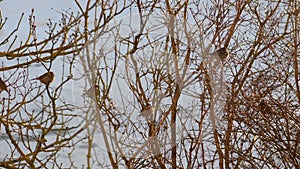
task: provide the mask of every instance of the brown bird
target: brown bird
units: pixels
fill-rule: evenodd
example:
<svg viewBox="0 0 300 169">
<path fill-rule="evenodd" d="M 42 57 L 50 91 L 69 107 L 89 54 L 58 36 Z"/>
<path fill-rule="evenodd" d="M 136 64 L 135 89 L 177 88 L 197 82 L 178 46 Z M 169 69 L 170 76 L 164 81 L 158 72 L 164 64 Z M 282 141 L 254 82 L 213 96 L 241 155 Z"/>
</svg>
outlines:
<svg viewBox="0 0 300 169">
<path fill-rule="evenodd" d="M 91 98 L 95 98 L 96 94 L 95 96 L 95 93 L 99 92 L 99 86 L 97 85 L 93 86 L 95 87 L 91 87 L 81 96 L 87 96 Z"/>
<path fill-rule="evenodd" d="M 6 91 L 8 92 L 7 87 L 7 86 L 1 78 L 0 79 L 0 93 L 5 90 Z"/>
<path fill-rule="evenodd" d="M 141 115 L 145 117 L 150 116 L 150 117 L 153 116 L 153 111 L 154 111 L 152 106 L 150 104 L 146 104 L 148 105 L 144 106 L 140 112 L 140 116 Z"/>
<path fill-rule="evenodd" d="M 54 73 L 52 72 L 48 72 L 44 74 L 37 78 L 31 80 L 39 80 L 39 81 L 47 86 L 49 86 L 49 85 L 54 79 Z"/>
<path fill-rule="evenodd" d="M 217 55 L 220 59 L 222 62 L 228 57 L 229 53 L 227 48 L 226 47 L 222 47 L 224 48 L 221 48 L 214 52 L 209 55 L 215 55 L 216 56 Z"/>
</svg>

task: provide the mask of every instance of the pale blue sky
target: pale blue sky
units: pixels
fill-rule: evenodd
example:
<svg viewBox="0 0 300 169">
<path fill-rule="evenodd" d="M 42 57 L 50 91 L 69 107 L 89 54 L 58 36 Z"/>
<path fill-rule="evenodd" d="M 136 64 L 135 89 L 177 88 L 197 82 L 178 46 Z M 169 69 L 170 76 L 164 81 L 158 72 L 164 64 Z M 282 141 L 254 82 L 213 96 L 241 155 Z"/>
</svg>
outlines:
<svg viewBox="0 0 300 169">
<path fill-rule="evenodd" d="M 21 27 L 20 31 L 25 30 L 23 31 L 28 31 L 28 27 L 27 25 L 29 16 L 33 8 L 35 12 L 34 12 L 38 26 L 44 26 L 48 19 L 51 19 L 55 21 L 60 20 L 61 16 L 59 12 L 71 9 L 71 11 L 78 11 L 74 1 L 64 0 L 25 0 L 27 1 L 21 0 L 6 0 L 8 1 L 4 1 L 0 2 L 0 9 L 2 13 L 3 18 L 6 17 L 8 18 L 7 22 L 5 26 L 1 31 L 0 36 L 1 39 L 6 35 L 10 33 L 9 30 L 15 27 L 22 13 L 24 13 L 24 17 L 22 23 L 23 27 Z M 40 31 L 44 32 L 44 30 Z"/>
</svg>

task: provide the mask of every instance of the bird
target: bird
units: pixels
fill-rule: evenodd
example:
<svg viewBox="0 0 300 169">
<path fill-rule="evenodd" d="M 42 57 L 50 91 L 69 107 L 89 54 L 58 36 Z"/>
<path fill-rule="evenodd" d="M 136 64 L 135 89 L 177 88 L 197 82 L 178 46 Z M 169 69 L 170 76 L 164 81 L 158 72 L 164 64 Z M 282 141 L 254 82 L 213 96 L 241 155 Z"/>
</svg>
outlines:
<svg viewBox="0 0 300 169">
<path fill-rule="evenodd" d="M 0 93 L 3 91 L 7 91 L 8 93 L 7 86 L 1 78 L 0 79 Z"/>
<path fill-rule="evenodd" d="M 45 73 L 37 78 L 31 79 L 34 80 L 39 80 L 39 81 L 47 86 L 49 86 L 52 81 L 54 80 L 54 76 L 55 76 L 53 72 L 49 71 L 50 72 Z"/>
<path fill-rule="evenodd" d="M 228 57 L 229 53 L 227 48 L 226 47 L 222 47 L 224 48 L 221 48 L 210 54 L 211 55 L 218 56 L 221 61 L 224 62 L 224 60 Z"/>
<path fill-rule="evenodd" d="M 87 96 L 91 98 L 95 98 L 96 95 L 94 94 L 99 91 L 99 87 L 100 86 L 96 85 L 91 87 L 81 96 Z"/>
<path fill-rule="evenodd" d="M 152 106 L 149 104 L 148 104 L 142 108 L 140 112 L 140 115 L 144 116 L 145 117 L 151 116 L 149 117 L 153 116 L 153 111 L 154 111 Z"/>
</svg>

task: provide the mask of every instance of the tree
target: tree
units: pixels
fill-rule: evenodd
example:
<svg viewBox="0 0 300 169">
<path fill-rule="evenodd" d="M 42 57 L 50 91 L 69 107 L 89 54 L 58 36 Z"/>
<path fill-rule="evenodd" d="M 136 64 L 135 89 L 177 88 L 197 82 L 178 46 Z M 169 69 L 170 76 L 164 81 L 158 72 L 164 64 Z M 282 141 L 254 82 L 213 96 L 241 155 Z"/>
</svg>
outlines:
<svg viewBox="0 0 300 169">
<path fill-rule="evenodd" d="M 234 3 L 227 1 L 165 1 L 88 1 L 84 4 L 74 0 L 80 12 L 63 12 L 61 20 L 57 23 L 50 20 L 48 24 L 48 37 L 43 40 L 37 39 L 34 10 L 29 18 L 30 28 L 28 39 L 16 47 L 13 35 L 17 33 L 19 26 L 0 44 L 6 49 L 0 52 L 0 56 L 5 60 L 14 60 L 12 65 L 3 64 L 0 70 L 4 72 L 2 78 L 9 87 L 9 91 L 1 102 L 1 127 L 5 133 L 6 145 L 10 147 L 10 151 L 0 164 L 0 166 L 14 168 L 26 167 L 37 168 L 64 167 L 77 168 L 79 163 L 75 161 L 77 151 L 85 154 L 84 167 L 91 168 L 107 167 L 112 168 L 126 167 L 131 168 L 298 168 L 300 163 L 299 144 L 300 140 L 299 105 L 300 101 L 299 76 L 299 57 L 298 53 L 299 40 L 298 5 L 296 1 L 259 1 L 238 1 Z M 39 63 L 45 71 L 58 69 L 54 67 L 62 62 L 62 74 L 56 73 L 58 85 L 51 84 L 47 87 L 29 80 L 31 66 Z M 229 56 L 224 60 L 211 52 L 223 47 L 229 48 Z M 71 83 L 75 91 L 83 88 L 83 92 L 74 92 L 74 101 L 65 97 Z M 69 163 L 61 162 L 62 151 L 68 151 Z M 1 28 L 5 26 L 5 19 L 1 19 Z M 40 107 L 36 110 L 29 110 L 30 106 Z M 87 147 L 79 146 L 87 141 Z M 20 137 L 14 138 L 15 132 Z"/>
</svg>

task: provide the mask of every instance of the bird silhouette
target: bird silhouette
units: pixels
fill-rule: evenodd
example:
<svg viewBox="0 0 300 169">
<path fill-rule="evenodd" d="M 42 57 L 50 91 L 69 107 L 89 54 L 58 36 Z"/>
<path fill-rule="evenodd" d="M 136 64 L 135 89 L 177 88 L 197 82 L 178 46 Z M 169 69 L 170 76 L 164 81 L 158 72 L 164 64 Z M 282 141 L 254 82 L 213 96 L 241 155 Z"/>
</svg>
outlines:
<svg viewBox="0 0 300 169">
<path fill-rule="evenodd" d="M 53 72 L 48 72 L 44 74 L 37 78 L 31 79 L 34 80 L 39 80 L 39 81 L 47 86 L 49 86 L 52 81 L 54 80 L 54 76 L 55 76 Z"/>
<path fill-rule="evenodd" d="M 7 91 L 8 93 L 7 86 L 1 78 L 0 79 L 0 93 L 3 91 Z"/>
<path fill-rule="evenodd" d="M 224 48 L 221 48 L 214 52 L 209 55 L 212 55 L 220 57 L 219 58 L 222 62 L 228 57 L 229 53 L 227 48 L 226 47 L 222 47 Z"/>
</svg>

